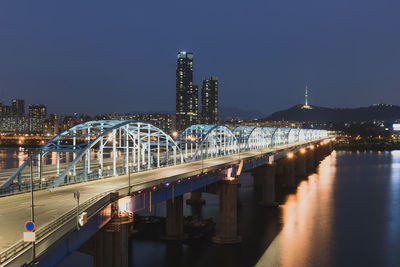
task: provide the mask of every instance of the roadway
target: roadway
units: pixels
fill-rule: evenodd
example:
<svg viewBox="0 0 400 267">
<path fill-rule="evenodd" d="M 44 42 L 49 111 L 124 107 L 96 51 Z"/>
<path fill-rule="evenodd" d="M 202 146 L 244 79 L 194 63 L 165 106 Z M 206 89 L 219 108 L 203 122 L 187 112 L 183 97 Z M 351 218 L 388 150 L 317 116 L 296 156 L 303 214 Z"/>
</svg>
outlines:
<svg viewBox="0 0 400 267">
<path fill-rule="evenodd" d="M 81 203 L 97 195 L 107 192 L 126 187 L 128 186 L 128 178 L 126 174 L 121 176 L 81 183 L 49 189 L 34 191 L 35 213 L 35 222 L 38 230 L 65 213 L 76 207 L 76 202 L 73 196 L 73 191 L 80 190 Z M 24 223 L 31 219 L 30 198 L 30 193 L 22 193 L 15 195 L 0 197 L 0 253 L 22 239 L 24 230 Z M 131 174 L 131 185 L 142 185 L 162 179 L 178 175 L 185 177 L 192 175 L 194 171 L 201 172 L 202 164 L 201 160 L 189 163 L 149 170 Z M 202 167 L 207 168 L 222 164 L 230 164 L 237 163 L 239 159 L 239 154 L 234 154 L 215 158 L 205 159 Z M 275 151 L 274 147 L 267 149 L 243 152 L 240 153 L 240 158 L 247 158 L 256 156 L 265 153 Z M 277 149 L 283 149 L 301 144 L 301 143 L 278 146 Z"/>
</svg>

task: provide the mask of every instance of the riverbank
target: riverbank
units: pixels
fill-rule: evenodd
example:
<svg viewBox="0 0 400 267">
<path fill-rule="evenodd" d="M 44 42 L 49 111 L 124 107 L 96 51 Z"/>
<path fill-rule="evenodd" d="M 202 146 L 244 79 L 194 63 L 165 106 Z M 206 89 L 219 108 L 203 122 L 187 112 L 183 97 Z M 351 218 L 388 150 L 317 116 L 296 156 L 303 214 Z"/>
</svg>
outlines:
<svg viewBox="0 0 400 267">
<path fill-rule="evenodd" d="M 348 138 L 341 140 L 335 144 L 334 148 L 337 150 L 352 151 L 385 151 L 400 150 L 400 140 L 391 138 L 381 138 Z"/>
<path fill-rule="evenodd" d="M 43 145 L 49 140 L 51 139 L 47 138 L 0 138 L 0 147 L 5 148 L 10 147 L 14 148 L 16 147 L 33 148 L 37 148 Z"/>
</svg>

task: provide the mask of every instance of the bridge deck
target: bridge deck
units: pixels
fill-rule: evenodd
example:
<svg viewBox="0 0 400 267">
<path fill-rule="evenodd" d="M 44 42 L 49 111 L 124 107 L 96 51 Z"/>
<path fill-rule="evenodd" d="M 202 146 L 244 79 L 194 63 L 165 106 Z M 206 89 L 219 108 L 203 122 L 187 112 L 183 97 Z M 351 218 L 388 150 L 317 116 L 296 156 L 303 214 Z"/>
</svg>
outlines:
<svg viewBox="0 0 400 267">
<path fill-rule="evenodd" d="M 121 176 L 88 182 L 59 187 L 58 188 L 35 191 L 34 195 L 35 205 L 35 221 L 38 229 L 45 226 L 51 222 L 76 206 L 76 203 L 73 196 L 74 191 L 79 190 L 81 198 L 79 199 L 83 202 L 99 194 L 129 186 L 127 174 Z M 24 223 L 30 219 L 30 193 L 23 193 L 0 198 L 0 253 L 22 239 L 24 228 Z M 201 172 L 202 165 L 201 161 L 197 161 L 184 164 L 145 171 L 131 174 L 131 185 L 138 185 L 137 189 L 143 188 L 147 188 L 161 179 L 172 177 L 179 175 L 186 177 L 193 175 L 193 171 Z M 216 165 L 237 163 L 239 159 L 239 154 L 224 156 L 204 160 L 203 165 L 204 168 L 211 168 Z M 271 152 L 303 144 L 307 142 L 284 145 L 275 148 L 243 152 L 240 153 L 241 159 L 252 157 Z"/>
</svg>

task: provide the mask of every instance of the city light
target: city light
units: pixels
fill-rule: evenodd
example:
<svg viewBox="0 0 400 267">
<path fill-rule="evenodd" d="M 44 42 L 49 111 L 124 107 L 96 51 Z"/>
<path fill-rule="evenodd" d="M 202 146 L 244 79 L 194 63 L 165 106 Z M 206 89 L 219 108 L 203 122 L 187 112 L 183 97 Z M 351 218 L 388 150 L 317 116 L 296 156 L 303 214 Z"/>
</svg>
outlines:
<svg viewBox="0 0 400 267">
<path fill-rule="evenodd" d="M 287 158 L 291 159 L 291 158 L 295 157 L 294 156 L 293 152 L 289 152 L 288 154 L 287 152 Z"/>
<path fill-rule="evenodd" d="M 304 154 L 306 151 L 306 149 L 305 148 L 301 148 L 300 151 L 300 153 Z"/>
</svg>

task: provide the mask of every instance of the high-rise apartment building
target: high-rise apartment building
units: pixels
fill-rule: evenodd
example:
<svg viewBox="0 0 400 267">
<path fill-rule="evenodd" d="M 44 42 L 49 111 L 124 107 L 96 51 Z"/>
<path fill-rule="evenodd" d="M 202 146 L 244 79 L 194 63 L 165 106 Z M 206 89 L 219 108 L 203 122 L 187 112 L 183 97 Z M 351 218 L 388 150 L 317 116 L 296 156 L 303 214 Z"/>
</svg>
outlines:
<svg viewBox="0 0 400 267">
<path fill-rule="evenodd" d="M 201 120 L 203 124 L 218 124 L 219 117 L 218 114 L 218 77 L 208 77 L 203 80 L 202 90 L 201 95 Z"/>
<path fill-rule="evenodd" d="M 193 53 L 189 52 L 179 51 L 177 57 L 176 80 L 176 130 L 181 131 L 190 125 L 198 123 L 198 87 L 193 86 Z"/>
<path fill-rule="evenodd" d="M 45 105 L 29 105 L 28 110 L 29 117 L 46 117 L 47 109 Z"/>
<path fill-rule="evenodd" d="M 14 99 L 13 98 L 11 107 L 12 113 L 12 115 L 24 115 L 25 113 L 25 105 L 24 100 L 18 99 Z"/>
</svg>

